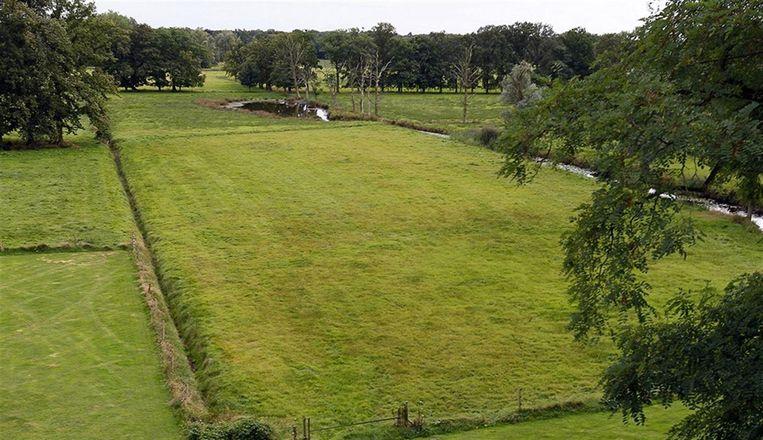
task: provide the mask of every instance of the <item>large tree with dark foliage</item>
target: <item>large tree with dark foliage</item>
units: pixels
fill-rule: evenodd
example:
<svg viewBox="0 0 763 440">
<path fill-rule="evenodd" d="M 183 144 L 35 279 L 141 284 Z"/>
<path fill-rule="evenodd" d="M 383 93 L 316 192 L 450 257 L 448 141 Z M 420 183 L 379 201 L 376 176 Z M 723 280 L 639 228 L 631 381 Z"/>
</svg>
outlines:
<svg viewBox="0 0 763 440">
<path fill-rule="evenodd" d="M 104 106 L 107 93 L 112 90 L 111 78 L 99 67 L 111 57 L 110 22 L 98 19 L 93 4 L 78 0 L 61 0 L 33 1 L 7 0 L 0 3 L 0 111 L 0 137 L 12 131 L 18 131 L 25 142 L 34 144 L 42 140 L 59 144 L 63 143 L 64 134 L 71 133 L 83 128 L 83 116 L 96 127 L 99 136 L 105 136 L 108 123 Z"/>
<path fill-rule="evenodd" d="M 590 202 L 580 207 L 572 230 L 564 236 L 565 259 L 563 268 L 570 281 L 569 294 L 576 308 L 569 326 L 580 339 L 609 332 L 620 349 L 620 358 L 607 371 L 604 378 L 605 401 L 628 417 L 644 422 L 643 405 L 679 400 L 695 411 L 670 431 L 674 438 L 757 439 L 763 435 L 763 280 L 761 273 L 742 275 L 723 292 L 679 292 L 665 311 L 656 310 L 648 300 L 651 288 L 645 277 L 651 262 L 676 253 L 686 256 L 686 251 L 699 237 L 690 218 L 681 214 L 681 205 L 670 193 L 683 178 L 683 169 L 694 164 L 708 168 L 708 184 L 734 180 L 739 198 L 754 206 L 763 194 L 763 135 L 761 128 L 763 85 L 763 2 L 759 0 L 669 0 L 663 9 L 649 17 L 631 40 L 620 46 L 634 49 L 621 60 L 611 56 L 598 71 L 583 80 L 555 84 L 537 104 L 512 112 L 502 141 L 507 157 L 503 173 L 522 183 L 533 177 L 529 157 L 571 157 L 586 147 L 593 155 L 593 165 L 602 173 L 601 185 Z"/>
</svg>

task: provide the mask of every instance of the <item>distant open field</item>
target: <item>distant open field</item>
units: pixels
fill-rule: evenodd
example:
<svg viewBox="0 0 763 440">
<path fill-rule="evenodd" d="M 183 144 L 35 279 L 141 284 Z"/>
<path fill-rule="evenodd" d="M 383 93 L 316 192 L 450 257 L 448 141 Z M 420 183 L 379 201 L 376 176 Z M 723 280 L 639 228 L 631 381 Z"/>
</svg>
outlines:
<svg viewBox="0 0 763 440">
<path fill-rule="evenodd" d="M 184 334 L 191 342 L 201 384 L 214 413 L 251 413 L 285 425 L 301 415 L 311 416 L 317 427 L 385 415 L 402 401 L 420 402 L 427 417 L 496 417 L 515 410 L 517 390 L 523 387 L 526 406 L 540 406 L 567 400 L 596 401 L 598 374 L 607 361 L 608 347 L 576 345 L 565 328 L 570 310 L 559 271 L 561 256 L 558 242 L 576 205 L 586 200 L 595 183 L 557 170 L 544 170 L 534 184 L 521 188 L 495 176 L 502 158 L 493 152 L 382 124 L 309 122 L 210 109 L 196 104 L 200 98 L 264 97 L 268 94 L 233 89 L 225 78 L 211 76 L 206 93 L 127 93 L 112 103 L 125 172 L 144 220 Z M 691 251 L 687 262 L 675 257 L 659 263 L 650 276 L 659 300 L 682 286 L 723 285 L 736 273 L 762 268 L 761 234 L 718 215 L 692 210 L 707 237 Z M 146 116 L 160 105 L 168 111 Z"/>
<path fill-rule="evenodd" d="M 133 265 L 128 251 L 98 252 L 49 253 L 0 256 L 0 389 L 0 431 L 5 439 L 179 439 L 180 435 L 177 421 L 168 404 L 169 396 L 164 386 L 154 338 L 148 325 L 146 307 L 136 285 Z"/>
<path fill-rule="evenodd" d="M 478 92 L 470 96 L 467 123 L 462 123 L 462 101 L 463 95 L 450 92 L 439 93 L 435 92 L 420 93 L 410 92 L 397 93 L 388 91 L 381 95 L 379 110 L 379 115 L 384 118 L 409 120 L 425 126 L 453 132 L 469 128 L 476 128 L 484 126 L 500 126 L 502 122 L 501 116 L 506 107 L 500 101 L 500 95 L 496 93 L 487 94 Z M 352 110 L 350 90 L 344 90 L 337 97 L 337 109 L 348 112 Z M 319 96 L 319 100 L 328 104 L 333 103 L 329 93 L 325 92 Z M 359 113 L 359 105 L 355 109 Z M 359 99 L 356 94 L 355 100 Z"/>
</svg>

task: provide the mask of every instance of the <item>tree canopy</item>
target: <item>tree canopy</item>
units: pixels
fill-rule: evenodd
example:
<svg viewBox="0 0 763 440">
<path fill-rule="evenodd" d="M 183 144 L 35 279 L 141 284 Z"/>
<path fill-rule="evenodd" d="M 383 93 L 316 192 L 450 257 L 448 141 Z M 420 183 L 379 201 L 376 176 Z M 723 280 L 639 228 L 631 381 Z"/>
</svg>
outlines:
<svg viewBox="0 0 763 440">
<path fill-rule="evenodd" d="M 738 197 L 751 211 L 763 195 L 763 142 L 760 101 L 763 84 L 763 21 L 761 1 L 672 0 L 647 19 L 632 38 L 613 38 L 609 48 L 630 48 L 626 55 L 615 55 L 613 50 L 602 51 L 598 70 L 587 77 L 566 82 L 557 80 L 538 103 L 510 112 L 501 142 L 507 158 L 501 173 L 523 184 L 535 175 L 530 159 L 542 157 L 555 161 L 577 156 L 585 150 L 602 179 L 590 202 L 579 207 L 572 231 L 563 236 L 565 255 L 563 270 L 570 280 L 569 294 L 576 310 L 569 325 L 579 339 L 611 331 L 623 356 L 605 375 L 605 399 L 637 421 L 643 421 L 643 406 L 657 399 L 665 404 L 678 398 L 697 411 L 672 432 L 678 438 L 758 438 L 763 428 L 759 403 L 763 397 L 763 368 L 751 373 L 726 357 L 743 352 L 750 364 L 761 364 L 760 310 L 763 300 L 760 274 L 743 276 L 713 300 L 719 305 L 709 306 L 707 301 L 691 302 L 696 293 L 683 291 L 664 315 L 647 300 L 652 289 L 644 277 L 653 261 L 675 253 L 682 254 L 701 237 L 690 218 L 681 214 L 681 205 L 674 195 L 688 168 L 705 167 L 708 171 L 705 186 L 734 180 Z M 740 334 L 738 339 L 721 337 L 756 324 L 758 330 Z M 703 337 L 713 337 L 718 346 L 709 347 Z M 724 377 L 712 387 L 707 381 Z"/>
<path fill-rule="evenodd" d="M 357 67 L 363 54 L 370 54 L 383 65 L 389 65 L 379 80 L 381 90 L 391 87 L 423 91 L 458 87 L 458 83 L 452 73 L 452 66 L 459 62 L 465 48 L 473 46 L 473 59 L 471 63 L 479 73 L 479 84 L 487 92 L 501 88 L 502 79 L 522 60 L 534 65 L 536 74 L 552 78 L 569 78 L 588 75 L 592 72 L 599 37 L 579 28 L 557 35 L 550 26 L 539 23 L 516 23 L 512 25 L 486 26 L 473 33 L 462 35 L 439 32 L 415 35 L 399 35 L 390 23 L 379 23 L 368 31 L 353 29 L 323 32 L 297 31 L 310 40 L 315 56 L 330 61 L 336 80 L 332 80 L 333 87 L 350 84 L 357 75 Z M 263 42 L 280 35 L 289 35 L 294 33 L 251 31 L 241 35 L 242 46 L 227 52 L 226 69 L 231 75 L 245 77 L 248 83 L 257 76 L 256 84 L 271 86 L 276 82 L 267 80 L 267 76 L 279 73 L 271 70 L 253 69 L 251 65 L 276 64 L 278 54 L 268 50 Z"/>
<path fill-rule="evenodd" d="M 44 139 L 57 144 L 63 143 L 63 135 L 83 128 L 82 117 L 87 117 L 102 136 L 108 124 L 104 107 L 106 94 L 112 90 L 111 80 L 98 65 L 111 56 L 109 49 L 111 45 L 107 25 L 95 15 L 93 5 L 80 0 L 56 1 L 32 1 L 9 0 L 0 4 L 0 71 L 0 136 L 17 130 L 25 142 L 34 144 Z"/>
</svg>

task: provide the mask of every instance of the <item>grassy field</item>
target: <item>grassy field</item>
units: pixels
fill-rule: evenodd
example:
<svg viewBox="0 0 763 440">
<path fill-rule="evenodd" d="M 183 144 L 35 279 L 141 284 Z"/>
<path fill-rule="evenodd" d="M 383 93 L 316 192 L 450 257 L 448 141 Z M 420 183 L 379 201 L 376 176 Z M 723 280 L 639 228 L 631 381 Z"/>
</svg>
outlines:
<svg viewBox="0 0 763 440">
<path fill-rule="evenodd" d="M 146 308 L 136 282 L 135 267 L 128 251 L 93 252 L 92 247 L 113 249 L 128 246 L 135 227 L 108 147 L 93 142 L 91 132 L 68 138 L 73 147 L 65 148 L 0 152 L 0 194 L 4 216 L 0 229 L 0 384 L 0 430 L 3 438 L 24 439 L 180 438 L 180 426 L 171 407 L 158 356 L 155 337 L 149 326 Z M 32 252 L 33 248 L 49 248 L 57 251 Z"/>
<path fill-rule="evenodd" d="M 506 107 L 500 101 L 500 93 L 494 90 L 487 94 L 479 88 L 470 96 L 467 122 L 463 124 L 462 111 L 462 94 L 455 93 L 451 90 L 446 90 L 441 93 L 435 90 L 424 93 L 410 90 L 398 93 L 395 87 L 382 93 L 379 106 L 379 116 L 389 119 L 403 119 L 428 127 L 453 132 L 485 126 L 500 126 L 502 122 L 502 113 Z M 335 105 L 326 85 L 321 83 L 319 90 L 318 100 L 331 106 L 333 110 L 339 110 L 343 112 L 352 112 L 352 91 L 346 87 L 337 96 Z M 325 72 L 330 71 L 330 63 L 324 59 L 321 63 L 323 70 L 316 71 L 320 79 L 324 81 Z M 218 77 L 216 73 L 208 77 L 214 81 L 222 81 L 227 78 Z M 359 94 L 355 93 L 356 111 L 360 112 L 359 101 Z M 373 107 L 373 90 L 368 90 L 371 94 L 371 104 Z"/>
<path fill-rule="evenodd" d="M 390 119 L 406 119 L 428 127 L 438 128 L 450 132 L 454 132 L 468 128 L 475 128 L 483 126 L 499 126 L 503 123 L 501 116 L 506 106 L 500 102 L 500 95 L 493 93 L 489 94 L 477 93 L 471 96 L 467 118 L 467 124 L 462 122 L 462 95 L 453 93 L 439 93 L 433 92 L 423 93 L 405 92 L 401 93 L 393 92 L 384 92 L 380 101 L 379 116 Z M 337 105 L 332 108 L 347 112 L 352 111 L 351 96 L 347 89 L 337 96 Z M 318 99 L 327 104 L 332 104 L 332 99 L 328 93 L 323 93 Z M 359 105 L 355 110 L 359 112 Z"/>
<path fill-rule="evenodd" d="M 637 440 L 664 439 L 670 428 L 678 418 L 688 415 L 688 410 L 681 407 L 673 407 L 666 409 L 659 407 L 653 407 L 646 410 L 647 420 L 646 425 L 638 426 L 631 423 L 624 425 L 619 414 L 599 413 L 573 415 L 554 419 L 540 420 L 510 425 L 481 429 L 473 431 L 440 436 L 431 437 L 432 440 L 498 440 L 521 439 L 562 440 L 585 440 L 589 439 L 606 440 L 625 440 L 630 439 Z"/>
<path fill-rule="evenodd" d="M 45 245 L 52 247 L 92 245 L 98 247 L 115 247 L 129 242 L 132 220 L 108 149 L 82 136 L 76 140 L 81 146 L 77 148 L 36 150 L 30 151 L 0 151 L 0 198 L 3 204 L 3 221 L 0 227 L 0 250 Z"/>
<path fill-rule="evenodd" d="M 219 72 L 208 71 L 205 89 L 178 93 L 144 91 L 122 94 L 109 101 L 123 167 L 165 282 L 173 312 L 193 356 L 206 401 L 215 415 L 253 414 L 283 428 L 302 415 L 313 417 L 313 428 L 383 416 L 405 401 L 427 418 L 498 418 L 515 411 L 517 392 L 522 389 L 525 408 L 570 401 L 595 401 L 600 396 L 595 382 L 610 353 L 608 345 L 585 346 L 574 343 L 565 328 L 570 310 L 561 277 L 559 239 L 575 206 L 585 201 L 596 183 L 558 170 L 545 168 L 534 183 L 521 188 L 495 176 L 502 158 L 494 152 L 388 125 L 366 122 L 330 122 L 265 116 L 210 108 L 225 99 L 273 98 L 282 95 L 243 88 Z M 13 391 L 0 397 L 0 431 L 37 438 L 175 438 L 180 428 L 170 409 L 154 343 L 128 252 L 12 253 L 0 256 L 0 349 L 10 360 L 0 365 L 0 386 Z M 0 195 L 7 204 L 7 220 L 0 228 L 0 242 L 5 249 L 91 245 L 111 248 L 128 243 L 134 226 L 108 149 L 78 136 L 79 148 L 0 152 Z M 679 287 L 721 286 L 738 272 L 762 269 L 761 233 L 722 216 L 691 209 L 706 235 L 704 242 L 691 250 L 687 261 L 672 257 L 658 264 L 650 275 L 658 302 Z M 389 109 L 434 105 L 418 122 L 459 128 L 451 94 L 390 97 Z M 599 415 L 581 415 L 542 423 L 549 435 L 619 435 L 619 428 Z M 539 425 L 528 424 L 494 429 L 521 437 Z M 676 414 L 655 416 L 654 432 L 662 430 Z M 500 110 L 492 107 L 479 117 L 489 120 Z M 600 426 L 601 432 L 581 430 L 590 424 Z"/>
<path fill-rule="evenodd" d="M 169 396 L 164 387 L 153 335 L 148 326 L 145 305 L 136 287 L 133 264 L 127 251 L 102 252 L 50 253 L 0 256 L 0 389 L 0 431 L 5 439 L 130 439 L 135 438 L 180 439 L 178 424 L 168 404 Z"/>
<path fill-rule="evenodd" d="M 523 387 L 526 405 L 537 406 L 567 400 L 597 399 L 596 379 L 607 358 L 607 346 L 586 347 L 573 343 L 565 328 L 569 311 L 561 275 L 559 241 L 574 207 L 586 199 L 595 183 L 557 170 L 544 170 L 536 182 L 520 189 L 495 176 L 501 158 L 495 153 L 398 128 L 376 124 L 303 122 L 209 109 L 196 104 L 198 99 L 264 95 L 231 88 L 229 79 L 211 76 L 207 93 L 129 93 L 113 103 L 124 166 L 164 276 L 172 287 L 172 301 L 186 337 L 193 340 L 199 375 L 213 412 L 253 413 L 279 421 L 309 414 L 317 426 L 385 415 L 402 401 L 423 402 L 424 414 L 434 417 L 494 417 L 516 409 L 516 392 Z M 763 253 L 760 234 L 721 216 L 694 212 L 707 236 L 705 242 L 692 249 L 688 261 L 672 258 L 658 264 L 651 277 L 659 298 L 680 286 L 722 285 L 738 272 L 760 269 Z M 144 124 L 159 102 L 167 109 Z"/>
</svg>

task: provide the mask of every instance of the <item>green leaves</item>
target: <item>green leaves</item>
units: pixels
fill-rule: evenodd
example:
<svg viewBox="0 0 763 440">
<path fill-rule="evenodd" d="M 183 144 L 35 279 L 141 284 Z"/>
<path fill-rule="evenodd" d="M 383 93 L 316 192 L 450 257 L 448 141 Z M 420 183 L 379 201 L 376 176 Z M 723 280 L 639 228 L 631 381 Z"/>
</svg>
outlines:
<svg viewBox="0 0 763 440">
<path fill-rule="evenodd" d="M 623 355 L 604 375 L 606 398 L 627 417 L 643 423 L 643 406 L 656 401 L 666 403 L 679 399 L 696 411 L 673 431 L 679 438 L 760 438 L 763 434 L 761 337 L 763 300 L 761 274 L 748 275 L 731 284 L 719 304 L 705 298 L 695 303 L 687 291 L 669 304 L 664 320 L 648 301 L 651 286 L 644 280 L 652 262 L 673 254 L 686 255 L 686 248 L 701 238 L 690 221 L 680 215 L 680 206 L 671 195 L 689 164 L 709 169 L 703 189 L 733 181 L 735 196 L 748 204 L 748 213 L 763 196 L 763 136 L 761 130 L 763 87 L 763 21 L 761 0 L 671 0 L 636 32 L 630 53 L 620 57 L 608 52 L 596 65 L 602 68 L 585 79 L 553 84 L 538 103 L 509 113 L 501 143 L 506 159 L 500 173 L 522 184 L 534 178 L 528 161 L 538 156 L 551 159 L 585 157 L 600 175 L 601 188 L 594 193 L 591 202 L 580 206 L 572 230 L 562 238 L 565 255 L 563 269 L 570 282 L 568 294 L 576 308 L 569 325 L 578 340 L 610 332 Z"/>
<path fill-rule="evenodd" d="M 622 353 L 620 359 L 606 370 L 603 380 L 605 399 L 612 408 L 622 411 L 623 416 L 632 418 L 639 423 L 644 422 L 643 407 L 658 402 L 667 405 L 678 399 L 696 412 L 672 429 L 671 436 L 675 438 L 752 439 L 763 434 L 763 364 L 763 273 L 742 275 L 727 286 L 724 294 L 720 295 L 708 288 L 699 293 L 699 299 L 691 301 L 692 292 L 682 292 L 670 302 L 664 319 L 629 328 L 618 337 L 617 344 Z"/>
<path fill-rule="evenodd" d="M 81 1 L 59 2 L 30 2 L 32 6 L 20 1 L 11 1 L 0 4 L 0 31 L 3 43 L 3 52 L 10 55 L 0 60 L 0 104 L 2 108 L 0 119 L 0 136 L 11 131 L 18 130 L 27 143 L 33 144 L 45 137 L 49 142 L 62 143 L 64 133 L 71 133 L 83 128 L 82 116 L 103 121 L 105 95 L 112 90 L 111 83 L 102 71 L 88 63 L 103 58 L 106 49 L 99 42 L 100 36 L 94 33 L 92 6 Z"/>
<path fill-rule="evenodd" d="M 590 333 L 601 334 L 608 322 L 608 311 L 613 310 L 620 314 L 620 321 L 627 321 L 632 315 L 640 322 L 644 322 L 654 311 L 646 300 L 651 286 L 643 280 L 643 276 L 648 270 L 650 261 L 675 253 L 685 254 L 685 248 L 696 242 L 697 234 L 689 220 L 677 216 L 678 208 L 672 201 L 655 194 L 642 193 L 619 185 L 613 185 L 596 191 L 590 204 L 582 205 L 575 220 L 575 228 L 563 237 L 562 244 L 566 251 L 563 270 L 571 282 L 568 292 L 576 310 L 569 325 L 578 339 L 586 338 Z"/>
</svg>

